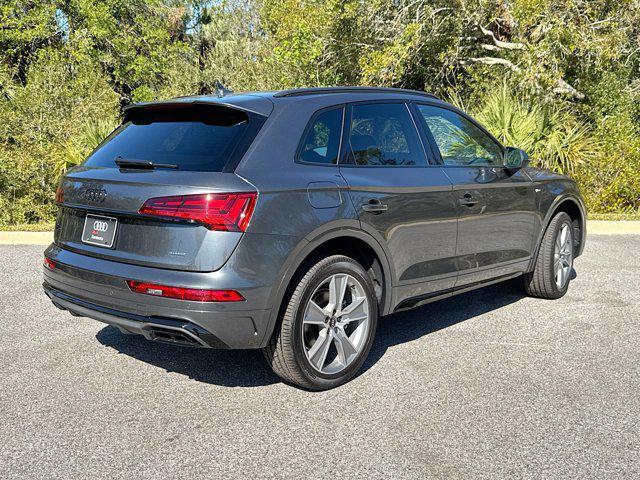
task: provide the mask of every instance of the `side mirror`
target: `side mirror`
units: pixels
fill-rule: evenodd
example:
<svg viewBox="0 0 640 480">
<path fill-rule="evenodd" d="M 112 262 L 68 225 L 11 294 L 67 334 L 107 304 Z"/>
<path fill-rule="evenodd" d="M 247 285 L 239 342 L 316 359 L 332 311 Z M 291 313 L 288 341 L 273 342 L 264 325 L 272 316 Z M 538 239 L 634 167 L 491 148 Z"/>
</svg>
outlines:
<svg viewBox="0 0 640 480">
<path fill-rule="evenodd" d="M 510 170 L 515 170 L 526 167 L 529 162 L 529 157 L 527 153 L 523 150 L 515 147 L 507 147 L 505 152 L 504 159 L 504 167 Z"/>
</svg>

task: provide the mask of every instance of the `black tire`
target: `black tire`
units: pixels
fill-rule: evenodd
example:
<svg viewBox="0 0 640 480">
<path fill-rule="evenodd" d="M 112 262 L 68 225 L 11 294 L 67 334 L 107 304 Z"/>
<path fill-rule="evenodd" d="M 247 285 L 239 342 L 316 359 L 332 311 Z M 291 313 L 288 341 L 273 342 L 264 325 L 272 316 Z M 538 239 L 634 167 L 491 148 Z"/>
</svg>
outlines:
<svg viewBox="0 0 640 480">
<path fill-rule="evenodd" d="M 373 284 L 369 276 L 360 264 L 351 258 L 341 255 L 332 255 L 319 261 L 295 279 L 291 293 L 286 297 L 282 315 L 267 346 L 262 350 L 265 358 L 275 373 L 287 382 L 309 390 L 325 390 L 334 388 L 349 381 L 359 370 L 369 353 L 376 331 L 378 315 L 378 307 Z M 332 375 L 324 374 L 312 368 L 305 354 L 301 330 L 305 306 L 315 290 L 328 278 L 337 273 L 345 273 L 358 280 L 364 289 L 369 307 L 369 327 L 360 352 L 343 371 Z"/>
<path fill-rule="evenodd" d="M 572 221 L 568 214 L 564 212 L 560 212 L 553 217 L 548 226 L 542 239 L 533 271 L 528 273 L 523 276 L 525 290 L 531 296 L 546 299 L 558 299 L 565 295 L 568 289 L 571 277 L 570 274 L 563 287 L 559 287 L 556 282 L 554 266 L 554 257 L 556 240 L 564 224 L 569 227 L 571 246 L 573 250 L 573 228 Z M 573 253 L 572 251 L 571 262 L 571 266 L 573 262 Z"/>
</svg>

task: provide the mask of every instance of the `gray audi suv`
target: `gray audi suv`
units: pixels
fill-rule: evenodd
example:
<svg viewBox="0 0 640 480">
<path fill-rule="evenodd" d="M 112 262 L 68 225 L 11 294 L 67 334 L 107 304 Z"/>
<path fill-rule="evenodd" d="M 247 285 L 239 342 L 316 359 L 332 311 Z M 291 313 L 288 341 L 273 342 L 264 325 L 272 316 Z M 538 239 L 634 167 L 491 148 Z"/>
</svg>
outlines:
<svg viewBox="0 0 640 480">
<path fill-rule="evenodd" d="M 313 391 L 331 388 L 350 380 L 360 369 L 373 343 L 378 317 L 519 276 L 528 294 L 550 300 L 564 296 L 573 273 L 573 260 L 582 252 L 586 236 L 584 204 L 573 180 L 529 165 L 525 151 L 501 145 L 488 131 L 459 109 L 424 92 L 385 88 L 341 87 L 179 98 L 167 101 L 136 104 L 124 110 L 122 124 L 95 149 L 83 164 L 66 172 L 55 195 L 59 206 L 54 241 L 44 253 L 44 291 L 58 308 L 116 326 L 123 333 L 140 334 L 150 340 L 189 346 L 238 349 L 260 348 L 273 370 L 286 381 Z"/>
</svg>

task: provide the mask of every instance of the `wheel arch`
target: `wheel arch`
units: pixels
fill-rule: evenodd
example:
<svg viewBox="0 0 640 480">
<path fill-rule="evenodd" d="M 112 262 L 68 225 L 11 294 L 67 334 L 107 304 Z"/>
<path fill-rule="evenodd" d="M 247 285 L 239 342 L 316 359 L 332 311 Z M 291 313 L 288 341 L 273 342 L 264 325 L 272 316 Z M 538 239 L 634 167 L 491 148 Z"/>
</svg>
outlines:
<svg viewBox="0 0 640 480">
<path fill-rule="evenodd" d="M 586 214 L 584 204 L 579 198 L 569 195 L 555 199 L 549 208 L 542 223 L 543 227 L 539 232 L 530 268 L 531 269 L 535 263 L 540 247 L 542 239 L 553 217 L 559 212 L 565 212 L 571 217 L 574 229 L 574 237 L 578 243 L 574 247 L 576 257 L 580 255 L 583 251 L 586 237 Z"/>
<path fill-rule="evenodd" d="M 338 225 L 307 236 L 290 255 L 282 269 L 280 277 L 281 281 L 274 287 L 271 295 L 274 300 L 266 333 L 261 342 L 264 346 L 272 334 L 283 305 L 286 294 L 299 273 L 309 264 L 323 256 L 334 254 L 345 254 L 357 260 L 369 274 L 373 276 L 375 286 L 377 280 L 380 284 L 379 309 L 380 315 L 384 315 L 390 312 L 392 305 L 393 280 L 392 275 L 393 270 L 388 256 L 381 245 L 370 235 L 354 226 Z"/>
</svg>

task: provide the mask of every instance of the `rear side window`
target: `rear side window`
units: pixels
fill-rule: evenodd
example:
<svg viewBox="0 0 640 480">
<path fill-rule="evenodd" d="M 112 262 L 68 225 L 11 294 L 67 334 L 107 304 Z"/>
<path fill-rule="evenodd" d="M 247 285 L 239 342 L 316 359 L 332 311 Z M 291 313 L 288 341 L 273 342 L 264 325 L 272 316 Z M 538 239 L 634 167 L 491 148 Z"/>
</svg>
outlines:
<svg viewBox="0 0 640 480">
<path fill-rule="evenodd" d="M 219 172 L 223 170 L 234 150 L 240 142 L 249 124 L 249 117 L 243 112 L 227 108 L 204 106 L 182 108 L 178 107 L 145 109 L 139 112 L 135 112 L 126 118 L 124 123 L 99 145 L 84 163 L 89 166 L 116 167 L 115 159 L 120 157 L 127 160 L 138 160 L 177 165 L 180 170 L 211 172 Z"/>
<path fill-rule="evenodd" d="M 327 164 L 336 164 L 340 145 L 340 139 L 342 127 L 343 111 L 342 107 L 332 109 L 323 111 L 313 117 L 303 139 L 302 146 L 299 156 L 300 160 L 307 162 Z"/>
<path fill-rule="evenodd" d="M 360 104 L 352 106 L 352 112 L 349 136 L 349 151 L 347 156 L 346 163 L 362 166 L 414 166 L 427 165 L 426 158 L 413 121 L 406 105 L 399 103 L 386 104 L 378 103 L 374 104 Z"/>
</svg>

